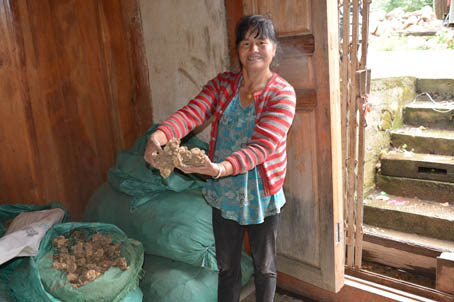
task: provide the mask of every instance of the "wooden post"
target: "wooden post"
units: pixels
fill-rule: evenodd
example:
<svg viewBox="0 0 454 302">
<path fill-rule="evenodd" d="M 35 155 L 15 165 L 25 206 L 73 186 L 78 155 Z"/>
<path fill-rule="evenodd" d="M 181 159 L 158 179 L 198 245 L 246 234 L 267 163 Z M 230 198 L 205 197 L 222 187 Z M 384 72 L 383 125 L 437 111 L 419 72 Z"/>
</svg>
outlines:
<svg viewBox="0 0 454 302">
<path fill-rule="evenodd" d="M 362 46 L 361 55 L 360 66 L 361 70 L 366 68 L 367 60 L 368 41 L 369 33 L 369 1 L 371 0 L 363 0 L 363 8 L 362 13 L 363 11 L 362 20 Z"/>
<path fill-rule="evenodd" d="M 342 142 L 342 161 L 344 169 L 343 181 L 344 183 L 344 200 L 347 201 L 346 197 L 348 192 L 347 187 L 348 179 L 347 168 L 347 144 L 348 140 L 347 135 L 347 130 L 348 126 L 347 121 L 347 105 L 349 98 L 349 79 L 348 75 L 349 55 L 349 36 L 350 32 L 349 25 L 350 21 L 349 14 L 343 13 L 342 36 L 342 43 L 341 47 L 342 51 L 341 72 L 341 128 Z M 342 7 L 343 12 L 349 12 L 350 0 L 343 0 Z M 349 202 L 344 202 L 344 217 L 348 217 Z M 347 238 L 347 226 L 344 226 L 344 238 Z"/>
<path fill-rule="evenodd" d="M 366 112 L 366 108 L 364 105 L 365 98 L 369 92 L 370 72 L 365 70 L 367 61 L 367 51 L 369 28 L 368 24 L 369 20 L 369 0 L 363 0 L 362 33 L 362 38 L 361 42 L 362 44 L 361 53 L 360 68 L 363 69 L 359 78 L 359 82 L 360 88 L 358 100 L 359 117 L 358 142 L 358 162 L 357 185 L 356 189 L 357 195 L 357 203 L 355 221 L 356 230 L 355 237 L 355 267 L 360 268 L 362 263 L 362 248 L 363 230 L 362 226 L 363 220 L 363 196 L 364 174 L 365 146 L 365 135 L 364 135 L 366 124 L 365 116 Z"/>
<path fill-rule="evenodd" d="M 358 48 L 357 48 L 359 37 L 358 38 L 359 15 L 359 0 L 353 0 L 352 38 L 351 57 L 350 68 L 351 72 L 351 90 L 349 102 L 349 148 L 348 152 L 349 156 L 348 161 L 348 183 L 347 202 L 349 203 L 348 224 L 348 234 L 347 266 L 353 266 L 354 258 L 354 237 L 355 229 L 354 222 L 356 199 L 355 193 L 356 171 L 356 154 L 357 147 L 356 143 L 357 133 L 357 88 L 356 71 L 358 67 Z"/>
<path fill-rule="evenodd" d="M 365 97 L 364 88 L 362 84 L 367 81 L 363 78 L 367 75 L 367 71 L 363 71 L 356 76 L 358 81 L 357 85 L 358 89 L 357 105 L 359 112 L 358 146 L 358 161 L 356 189 L 356 196 L 355 223 L 355 259 L 354 263 L 355 267 L 359 268 L 361 267 L 362 245 L 362 236 L 363 232 L 362 228 L 363 216 L 363 190 L 365 147 L 365 139 L 364 132 L 366 124 L 365 119 L 365 115 L 363 101 Z"/>
<path fill-rule="evenodd" d="M 365 138 L 364 131 L 366 126 L 364 100 L 369 91 L 369 83 L 370 71 L 366 70 L 367 56 L 369 9 L 369 0 L 345 0 L 339 5 L 343 13 L 341 56 L 342 104 L 342 126 L 343 146 L 342 151 L 346 167 L 345 172 L 345 181 L 344 185 L 346 194 L 345 198 L 346 250 L 346 265 L 352 267 L 361 267 L 362 241 L 363 232 L 362 228 L 363 214 L 363 197 L 365 145 Z M 360 8 L 362 4 L 362 22 L 361 33 L 359 32 Z M 350 25 L 350 14 L 352 14 L 352 21 Z"/>
</svg>

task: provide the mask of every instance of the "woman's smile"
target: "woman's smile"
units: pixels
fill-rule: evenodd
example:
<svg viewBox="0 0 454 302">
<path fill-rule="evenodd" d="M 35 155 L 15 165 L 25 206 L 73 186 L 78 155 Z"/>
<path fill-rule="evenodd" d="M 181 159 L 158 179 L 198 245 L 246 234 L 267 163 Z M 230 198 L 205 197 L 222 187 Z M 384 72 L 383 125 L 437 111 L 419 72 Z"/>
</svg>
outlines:
<svg viewBox="0 0 454 302">
<path fill-rule="evenodd" d="M 256 61 L 262 59 L 261 57 L 257 56 L 253 56 L 249 57 L 248 55 L 248 61 Z"/>
<path fill-rule="evenodd" d="M 261 70 L 262 71 L 269 69 L 270 64 L 274 57 L 276 50 L 276 45 L 268 38 L 258 35 L 256 30 L 252 29 L 247 32 L 244 39 L 239 43 L 238 51 L 241 64 L 247 69 L 253 69 L 257 71 Z"/>
</svg>

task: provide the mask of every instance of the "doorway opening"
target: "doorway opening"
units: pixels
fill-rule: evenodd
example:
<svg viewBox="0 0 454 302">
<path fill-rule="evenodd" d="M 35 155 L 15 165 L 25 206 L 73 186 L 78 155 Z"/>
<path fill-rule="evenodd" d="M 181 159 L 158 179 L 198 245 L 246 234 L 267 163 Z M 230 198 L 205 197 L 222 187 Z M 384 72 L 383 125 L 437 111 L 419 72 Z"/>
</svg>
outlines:
<svg viewBox="0 0 454 302">
<path fill-rule="evenodd" d="M 371 82 L 367 105 L 370 111 L 366 110 L 364 178 L 362 261 L 361 269 L 420 286 L 452 293 L 453 288 L 445 284 L 439 265 L 454 252 L 454 238 L 448 230 L 454 228 L 454 180 L 452 172 L 454 165 L 454 146 L 449 145 L 454 141 L 454 68 L 449 66 L 454 54 L 454 18 L 450 19 L 449 12 L 454 6 L 450 1 L 423 0 L 400 1 L 396 0 L 373 0 L 370 9 L 368 60 L 367 68 L 371 68 Z"/>
</svg>

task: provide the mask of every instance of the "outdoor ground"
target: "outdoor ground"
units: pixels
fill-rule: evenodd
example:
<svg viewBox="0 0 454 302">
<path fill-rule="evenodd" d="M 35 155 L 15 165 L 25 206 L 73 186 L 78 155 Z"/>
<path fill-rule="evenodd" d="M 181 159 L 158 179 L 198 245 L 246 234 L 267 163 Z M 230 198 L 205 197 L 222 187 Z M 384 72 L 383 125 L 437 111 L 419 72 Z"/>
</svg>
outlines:
<svg viewBox="0 0 454 302">
<path fill-rule="evenodd" d="M 381 78 L 403 76 L 413 76 L 421 78 L 454 78 L 454 27 L 443 26 L 441 20 L 437 20 L 432 13 L 430 17 L 430 8 L 426 7 L 416 12 L 406 12 L 396 9 L 386 14 L 381 11 L 371 11 L 369 26 L 370 31 L 369 40 L 367 67 L 372 70 L 372 78 Z M 429 16 L 425 11 L 429 8 Z M 409 25 L 411 21 L 416 24 Z"/>
<path fill-rule="evenodd" d="M 384 51 L 369 49 L 368 56 L 368 62 L 367 66 L 371 69 L 371 74 L 372 78 L 382 78 L 404 76 L 412 76 L 420 78 L 445 79 L 454 79 L 454 50 L 410 50 Z"/>
</svg>

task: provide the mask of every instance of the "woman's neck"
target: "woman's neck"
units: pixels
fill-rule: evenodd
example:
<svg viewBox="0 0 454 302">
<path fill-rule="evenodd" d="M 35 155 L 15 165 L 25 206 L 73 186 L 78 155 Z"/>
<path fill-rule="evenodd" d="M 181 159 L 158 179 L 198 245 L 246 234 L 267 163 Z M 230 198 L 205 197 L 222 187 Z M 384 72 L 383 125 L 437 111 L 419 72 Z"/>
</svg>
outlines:
<svg viewBox="0 0 454 302">
<path fill-rule="evenodd" d="M 272 76 L 273 74 L 269 69 L 262 71 L 254 72 L 248 71 L 245 69 L 243 69 L 243 80 L 241 86 L 245 88 L 248 92 L 253 93 L 263 89 Z"/>
</svg>

